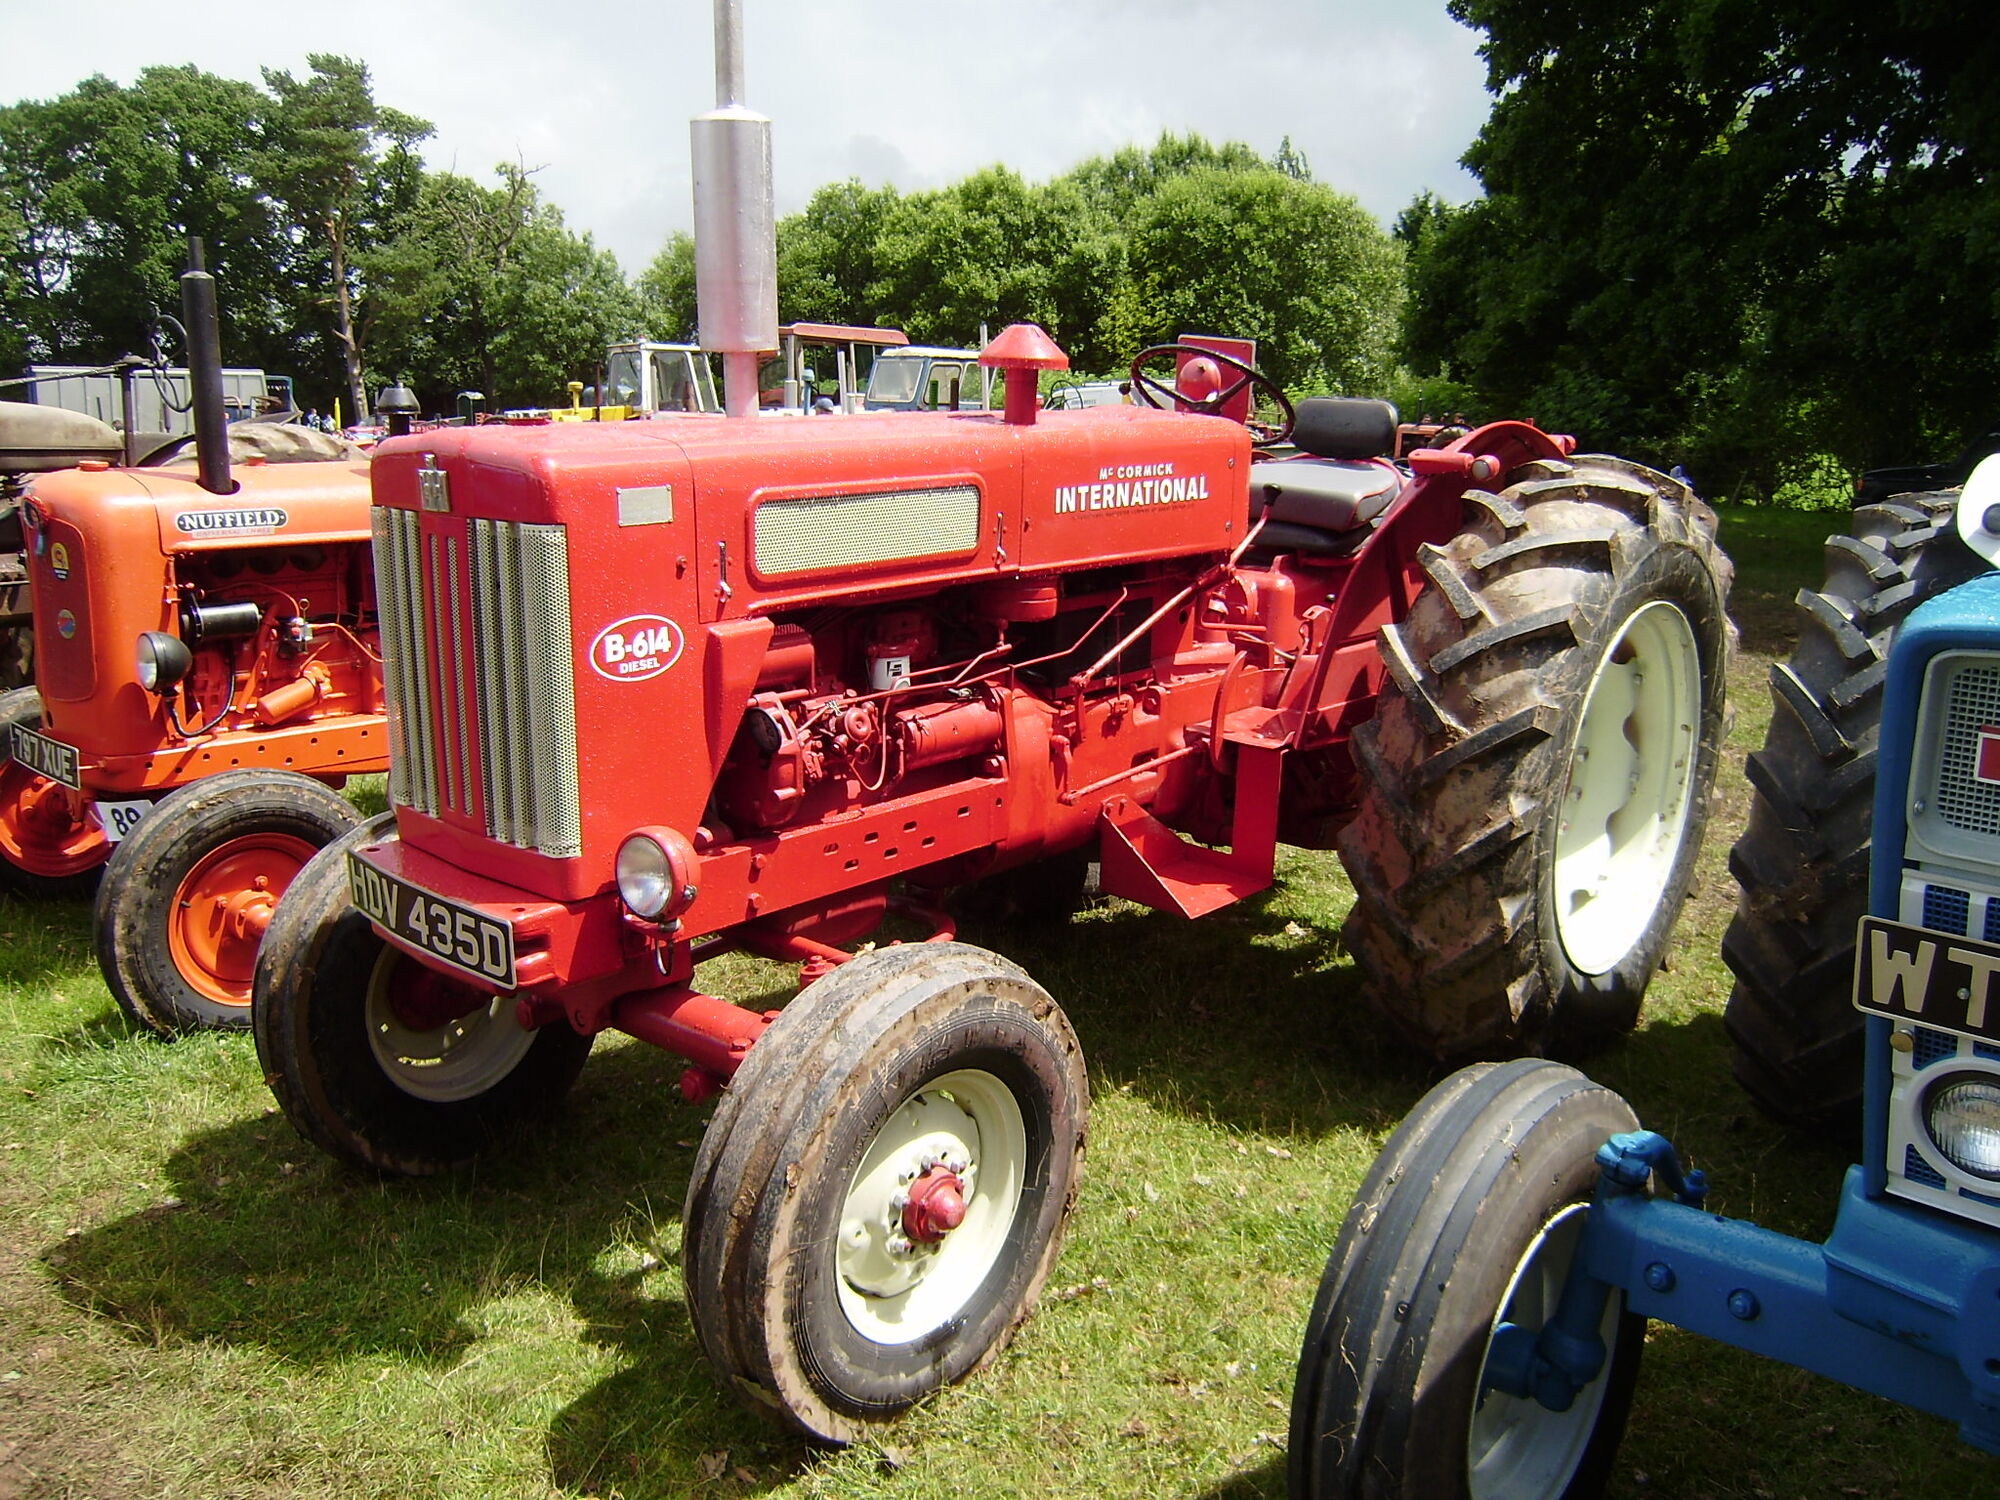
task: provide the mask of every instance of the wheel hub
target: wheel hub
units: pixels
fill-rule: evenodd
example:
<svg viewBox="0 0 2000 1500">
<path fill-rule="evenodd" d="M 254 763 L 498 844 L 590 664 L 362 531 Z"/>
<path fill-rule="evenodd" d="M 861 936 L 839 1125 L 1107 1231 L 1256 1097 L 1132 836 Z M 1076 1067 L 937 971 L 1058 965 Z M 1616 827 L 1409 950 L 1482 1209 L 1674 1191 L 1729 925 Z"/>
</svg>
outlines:
<svg viewBox="0 0 2000 1500">
<path fill-rule="evenodd" d="M 197 861 L 179 883 L 167 920 L 166 940 L 177 972 L 196 993 L 215 1004 L 241 1006 L 249 1004 L 257 952 L 282 894 L 317 849 L 309 841 L 289 834 L 267 833 L 228 840 Z"/>
<path fill-rule="evenodd" d="M 385 944 L 370 979 L 366 1016 L 371 1050 L 384 1073 L 400 1090 L 427 1102 L 446 1103 L 475 1098 L 496 1086 L 521 1062 L 535 1042 L 537 1033 L 521 1025 L 514 1000 L 505 994 L 487 993 L 437 974 Z"/>
<path fill-rule="evenodd" d="M 933 1165 L 910 1187 L 901 1217 L 904 1233 L 912 1241 L 928 1245 L 940 1243 L 949 1232 L 959 1227 L 965 1217 L 967 1186 L 963 1179 L 942 1165 Z"/>
<path fill-rule="evenodd" d="M 1702 700 L 1700 663 L 1692 628 L 1678 606 L 1654 600 L 1629 616 L 1601 660 L 1585 693 L 1555 837 L 1553 896 L 1556 926 L 1569 961 L 1584 974 L 1602 974 L 1616 967 L 1647 932 L 1675 870 L 1685 834 L 1699 747 Z"/>
<path fill-rule="evenodd" d="M 852 1326 L 872 1340 L 893 1344 L 916 1339 L 949 1321 L 971 1300 L 1006 1243 L 1026 1176 L 1026 1135 L 1019 1105 L 1006 1085 L 989 1073 L 968 1070 L 936 1079 L 903 1103 L 881 1126 L 850 1181 L 834 1243 L 840 1302 Z"/>
</svg>

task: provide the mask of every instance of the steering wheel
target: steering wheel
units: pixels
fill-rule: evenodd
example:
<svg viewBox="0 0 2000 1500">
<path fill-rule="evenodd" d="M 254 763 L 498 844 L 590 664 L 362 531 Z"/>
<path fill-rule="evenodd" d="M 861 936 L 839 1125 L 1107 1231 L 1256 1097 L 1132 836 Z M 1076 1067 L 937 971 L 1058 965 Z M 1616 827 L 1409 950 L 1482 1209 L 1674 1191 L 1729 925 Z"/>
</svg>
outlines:
<svg viewBox="0 0 2000 1500">
<path fill-rule="evenodd" d="M 1190 344 L 1170 343 L 1148 347 L 1133 358 L 1129 371 L 1134 394 L 1145 404 L 1155 409 L 1173 409 L 1183 403 L 1217 412 L 1246 388 L 1269 397 L 1282 414 L 1282 420 L 1275 424 L 1246 421 L 1256 447 L 1270 447 L 1284 442 L 1292 434 L 1295 418 L 1293 405 L 1276 382 L 1253 366 L 1231 356 Z M 1215 392 L 1194 397 L 1185 396 L 1174 386 L 1141 368 L 1162 356 L 1183 354 L 1213 361 L 1225 376 L 1233 373 L 1235 377 Z"/>
</svg>

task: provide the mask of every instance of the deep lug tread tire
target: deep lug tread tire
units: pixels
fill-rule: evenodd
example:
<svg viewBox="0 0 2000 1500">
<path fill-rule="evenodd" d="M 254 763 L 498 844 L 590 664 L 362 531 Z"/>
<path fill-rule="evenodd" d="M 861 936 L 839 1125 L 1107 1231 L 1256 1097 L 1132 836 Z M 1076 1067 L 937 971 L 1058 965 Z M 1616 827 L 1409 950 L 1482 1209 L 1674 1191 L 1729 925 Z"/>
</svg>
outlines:
<svg viewBox="0 0 2000 1500">
<path fill-rule="evenodd" d="M 394 813 L 383 813 L 326 846 L 299 874 L 281 902 L 259 950 L 252 1004 L 252 1028 L 260 1066 L 282 1110 L 303 1138 L 354 1166 L 404 1176 L 430 1175 L 467 1165 L 488 1149 L 553 1115 L 582 1070 L 592 1042 L 561 1021 L 542 1026 L 510 1073 L 474 1097 L 448 1102 L 419 1099 L 396 1085 L 376 1058 L 367 1031 L 367 997 L 372 974 L 389 947 L 348 897 L 347 852 L 393 833 Z"/>
<path fill-rule="evenodd" d="M 1352 1201 L 1323 1276 L 1307 1326 L 1294 1389 L 1288 1449 L 1291 1500 L 1449 1500 L 1469 1494 L 1467 1457 L 1486 1347 L 1511 1278 L 1544 1224 L 1569 1205 L 1589 1200 L 1597 1180 L 1594 1152 L 1610 1135 L 1637 1127 L 1626 1101 L 1567 1067 L 1538 1059 L 1465 1068 L 1444 1080 L 1416 1106 L 1390 1138 Z M 1557 1494 L 1577 1500 L 1601 1490 L 1625 1424 L 1644 1340 L 1644 1319 L 1621 1311 L 1602 1380 L 1604 1397 L 1574 1467 Z"/>
<path fill-rule="evenodd" d="M 691 1316 L 702 1348 L 722 1379 L 751 1408 L 824 1442 L 853 1443 L 931 1393 L 986 1366 L 1028 1316 L 1055 1259 L 1078 1188 L 1089 1101 L 1080 1045 L 1058 1005 L 1015 964 L 969 944 L 929 943 L 889 947 L 859 956 L 803 991 L 758 1040 L 724 1095 L 699 1150 L 683 1213 L 683 1267 Z M 831 1235 L 854 1169 L 893 1115 L 928 1082 L 965 1067 L 987 1070 L 1006 1084 L 1022 1111 L 1027 1146 L 1021 1192 L 1000 1257 L 945 1326 L 908 1344 L 876 1343 L 853 1325 L 839 1305 Z"/>
<path fill-rule="evenodd" d="M 206 860 L 240 841 L 271 837 L 321 849 L 357 825 L 361 818 L 352 805 L 322 784 L 302 775 L 247 768 L 205 777 L 170 794 L 118 845 L 104 871 L 95 902 L 96 949 L 101 969 L 113 997 L 136 1023 L 166 1038 L 202 1029 L 248 1029 L 250 1022 L 248 983 L 238 1004 L 205 993 L 177 959 L 170 933 L 186 882 Z"/>
<path fill-rule="evenodd" d="M 1773 714 L 1763 747 L 1749 756 L 1746 768 L 1753 794 L 1749 821 L 1729 855 L 1740 896 L 1721 951 L 1736 980 L 1725 1012 L 1737 1080 L 1764 1111 L 1785 1122 L 1837 1126 L 1857 1120 L 1861 1096 L 1863 1017 L 1850 1003 L 1856 922 L 1866 909 L 1881 694 L 1893 636 L 1912 608 L 1988 567 L 1956 534 L 1957 491 L 1909 495 L 1854 510 L 1851 534 L 1831 535 L 1825 545 L 1826 579 L 1819 589 L 1798 593 L 1799 641 L 1789 661 L 1772 666 Z"/>
<path fill-rule="evenodd" d="M 0 890 L 36 900 L 72 899 L 89 896 L 95 890 L 113 846 L 99 834 L 87 852 L 88 864 L 60 873 L 42 873 L 26 868 L 0 849 Z M 42 701 L 37 688 L 23 687 L 0 693 L 0 771 L 10 783 L 30 774 L 12 762 L 12 728 L 18 724 L 39 732 L 43 723 Z M 11 788 L 6 794 L 10 801 L 19 792 Z"/>
<path fill-rule="evenodd" d="M 1363 802 L 1337 843 L 1357 897 L 1343 935 L 1379 1007 L 1422 1049 L 1449 1060 L 1537 1051 L 1584 1052 L 1631 1029 L 1691 882 L 1724 732 L 1724 675 L 1734 633 L 1725 612 L 1732 567 L 1714 544 L 1715 515 L 1678 482 L 1613 457 L 1527 464 L 1503 494 L 1467 494 L 1465 529 L 1446 546 L 1427 548 L 1421 561 L 1430 580 L 1403 620 L 1382 631 L 1388 678 L 1372 719 L 1350 741 L 1362 774 Z M 1552 885 L 1559 817 L 1588 684 L 1612 641 L 1643 606 L 1659 599 L 1675 604 L 1692 634 L 1699 670 L 1696 760 L 1679 844 L 1649 924 L 1609 968 L 1586 974 L 1570 961 L 1554 911 Z"/>
</svg>

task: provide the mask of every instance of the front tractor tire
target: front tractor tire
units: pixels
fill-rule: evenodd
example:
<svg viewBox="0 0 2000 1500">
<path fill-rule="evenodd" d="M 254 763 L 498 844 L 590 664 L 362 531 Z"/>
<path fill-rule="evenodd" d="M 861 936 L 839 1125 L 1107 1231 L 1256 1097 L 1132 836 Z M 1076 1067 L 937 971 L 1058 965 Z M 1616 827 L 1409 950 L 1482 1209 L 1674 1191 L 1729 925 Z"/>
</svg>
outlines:
<svg viewBox="0 0 2000 1500">
<path fill-rule="evenodd" d="M 27 687 L 0 693 L 0 890 L 35 899 L 67 899 L 90 895 L 113 849 L 88 799 L 41 775 L 13 758 L 13 728 L 18 725 L 37 732 L 42 729 L 42 702 L 37 688 Z"/>
<path fill-rule="evenodd" d="M 1725 612 L 1731 567 L 1714 542 L 1715 516 L 1680 483 L 1612 457 L 1528 464 L 1502 494 L 1468 494 L 1466 527 L 1446 545 L 1421 549 L 1428 581 L 1404 620 L 1381 633 L 1390 679 L 1353 745 L 1365 792 L 1338 845 L 1357 897 L 1343 934 L 1375 1001 L 1416 1044 L 1444 1060 L 1546 1051 L 1582 1053 L 1631 1029 L 1691 883 L 1724 733 L 1724 678 L 1732 631 Z"/>
<path fill-rule="evenodd" d="M 1295 1381 L 1288 1448 L 1289 1492 L 1293 1500 L 1576 1500 L 1601 1493 L 1626 1422 L 1644 1342 L 1644 1319 L 1625 1310 L 1623 1293 L 1612 1293 L 1599 1329 L 1607 1357 L 1565 1413 L 1486 1386 L 1486 1355 L 1501 1322 L 1538 1332 L 1556 1309 L 1598 1176 L 1593 1154 L 1611 1135 L 1637 1128 L 1625 1100 L 1562 1064 L 1524 1059 L 1463 1069 L 1443 1081 L 1412 1110 L 1386 1144 L 1351 1203 L 1310 1314 Z"/>
<path fill-rule="evenodd" d="M 848 1443 L 994 1358 L 1030 1311 L 1056 1256 L 1079 1180 L 1088 1094 L 1079 1043 L 1057 1004 L 1015 965 L 968 944 L 936 943 L 882 948 L 848 962 L 801 993 L 756 1042 L 717 1109 L 698 1154 L 683 1214 L 683 1264 L 694 1327 L 712 1366 L 746 1404 L 824 1442 Z"/>
<path fill-rule="evenodd" d="M 203 1029 L 248 1029 L 255 956 L 280 898 L 313 855 L 359 823 L 359 814 L 343 798 L 309 777 L 241 768 L 201 779 L 170 794 L 117 846 L 98 888 L 95 914 L 96 950 L 108 989 L 138 1025 L 166 1037 Z"/>
<path fill-rule="evenodd" d="M 1888 656 L 1896 631 L 1917 604 L 1986 571 L 1988 565 L 1959 538 L 1955 522 L 1960 491 L 1905 495 L 1854 511 L 1851 533 L 1827 538 L 1825 582 L 1797 595 L 1799 638 L 1789 662 L 1771 668 L 1773 711 L 1764 745 L 1746 761 L 1753 797 L 1749 819 L 1729 858 L 1740 896 L 1721 951 L 1736 980 L 1725 1013 L 1737 1080 L 1763 1110 L 1782 1122 L 1828 1126 L 1858 1118 L 1862 1084 L 1863 1016 L 1851 1003 L 1856 922 L 1866 909 L 1878 732 Z"/>
<path fill-rule="evenodd" d="M 398 1175 L 429 1175 L 466 1165 L 493 1144 L 553 1114 L 583 1068 L 592 1041 L 560 1021 L 530 1031 L 518 1024 L 515 999 L 444 977 L 387 943 L 349 899 L 347 853 L 390 833 L 394 814 L 382 814 L 330 843 L 297 875 L 271 922 L 257 956 L 251 1026 L 262 1070 L 286 1116 L 304 1138 L 351 1165 Z"/>
</svg>

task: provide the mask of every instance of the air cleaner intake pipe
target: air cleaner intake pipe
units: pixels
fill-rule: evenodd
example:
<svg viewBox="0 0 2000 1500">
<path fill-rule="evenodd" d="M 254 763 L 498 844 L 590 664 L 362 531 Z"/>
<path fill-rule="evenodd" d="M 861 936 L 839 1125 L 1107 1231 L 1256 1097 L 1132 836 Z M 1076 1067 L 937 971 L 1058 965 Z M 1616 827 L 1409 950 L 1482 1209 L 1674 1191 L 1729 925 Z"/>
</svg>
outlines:
<svg viewBox="0 0 2000 1500">
<path fill-rule="evenodd" d="M 758 403 L 757 375 L 760 355 L 778 348 L 775 223 L 770 119 L 745 107 L 741 0 L 714 0 L 717 108 L 690 122 L 699 336 L 702 349 L 723 354 L 725 412 L 731 417 L 754 416 Z"/>
<path fill-rule="evenodd" d="M 199 482 L 202 488 L 217 495 L 233 493 L 237 487 L 231 476 L 215 282 L 203 267 L 203 242 L 200 237 L 189 236 L 189 269 L 180 276 L 184 322 L 189 340 L 190 377 Z"/>
</svg>

